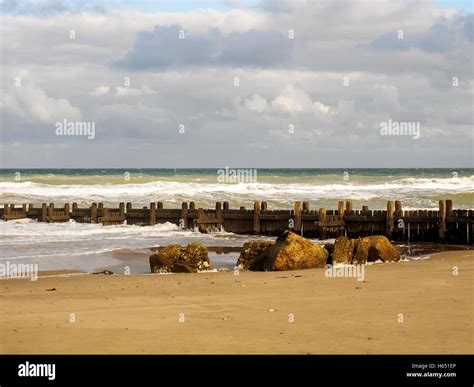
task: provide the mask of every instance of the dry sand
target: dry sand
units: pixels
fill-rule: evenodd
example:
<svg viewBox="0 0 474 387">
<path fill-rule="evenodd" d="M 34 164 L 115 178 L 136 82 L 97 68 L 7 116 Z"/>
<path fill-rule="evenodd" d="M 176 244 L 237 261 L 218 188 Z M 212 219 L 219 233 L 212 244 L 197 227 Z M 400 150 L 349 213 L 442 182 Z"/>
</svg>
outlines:
<svg viewBox="0 0 474 387">
<path fill-rule="evenodd" d="M 381 264 L 366 267 L 364 283 L 352 278 L 325 278 L 323 269 L 288 272 L 241 272 L 238 276 L 231 272 L 190 274 L 110 276 L 81 274 L 41 277 L 35 282 L 24 279 L 0 280 L 0 353 L 275 353 L 473 353 L 473 283 L 474 251 L 441 252 L 426 260 Z M 453 275 L 453 266 L 459 267 L 459 275 Z M 75 315 L 75 322 L 70 322 L 71 314 Z"/>
</svg>

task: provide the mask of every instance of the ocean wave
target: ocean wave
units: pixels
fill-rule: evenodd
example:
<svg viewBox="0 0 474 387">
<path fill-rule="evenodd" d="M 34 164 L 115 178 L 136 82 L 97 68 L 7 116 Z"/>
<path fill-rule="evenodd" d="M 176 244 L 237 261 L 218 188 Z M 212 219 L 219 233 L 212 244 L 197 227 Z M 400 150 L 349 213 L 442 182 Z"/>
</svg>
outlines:
<svg viewBox="0 0 474 387">
<path fill-rule="evenodd" d="M 377 183 L 362 184 L 355 182 L 344 182 L 320 184 L 316 181 L 305 183 L 241 183 L 231 184 L 157 181 L 148 183 L 77 185 L 53 185 L 28 181 L 24 182 L 0 182 L 0 202 L 3 197 L 21 196 L 25 199 L 46 201 L 50 200 L 61 201 L 106 201 L 110 202 L 119 201 L 134 201 L 160 200 L 173 202 L 177 198 L 189 197 L 194 200 L 224 200 L 230 197 L 243 197 L 274 199 L 294 197 L 305 197 L 311 200 L 344 195 L 353 199 L 367 200 L 387 193 L 396 192 L 402 194 L 422 194 L 429 195 L 435 193 L 474 193 L 474 176 L 454 178 L 407 178 Z"/>
</svg>

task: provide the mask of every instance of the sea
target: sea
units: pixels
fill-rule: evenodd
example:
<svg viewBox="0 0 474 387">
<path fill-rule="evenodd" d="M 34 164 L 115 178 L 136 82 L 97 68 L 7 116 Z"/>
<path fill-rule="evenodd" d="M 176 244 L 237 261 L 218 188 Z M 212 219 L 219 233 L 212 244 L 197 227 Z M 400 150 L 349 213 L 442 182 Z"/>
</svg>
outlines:
<svg viewBox="0 0 474 387">
<path fill-rule="evenodd" d="M 39 205 L 52 202 L 58 205 L 75 202 L 80 206 L 88 206 L 93 202 L 103 202 L 105 206 L 115 206 L 120 202 L 132 202 L 134 207 L 148 206 L 150 202 L 163 202 L 164 208 L 177 208 L 184 202 L 194 201 L 197 207 L 214 208 L 216 201 L 228 201 L 231 208 L 253 208 L 254 201 L 267 201 L 269 209 L 292 209 L 296 200 L 309 201 L 310 208 L 336 209 L 338 200 L 352 199 L 354 210 L 366 205 L 373 210 L 386 208 L 386 200 L 401 200 L 404 209 L 437 209 L 439 199 L 452 199 L 454 209 L 474 209 L 474 168 L 416 169 L 250 169 L 244 168 L 188 169 L 104 169 L 0 169 L 0 206 L 7 203 Z M 211 246 L 239 246 L 256 237 L 237 235 L 223 231 L 205 235 L 191 230 L 181 230 L 175 225 L 167 223 L 149 226 L 81 224 L 76 222 L 50 224 L 24 219 L 15 221 L 0 221 L 0 264 L 7 261 L 39 264 L 39 270 L 69 269 L 91 272 L 109 269 L 118 272 L 149 273 L 148 259 L 150 248 L 176 243 L 184 245 L 196 241 Z M 224 254 L 210 253 L 211 262 L 217 269 L 233 269 L 239 253 Z"/>
</svg>

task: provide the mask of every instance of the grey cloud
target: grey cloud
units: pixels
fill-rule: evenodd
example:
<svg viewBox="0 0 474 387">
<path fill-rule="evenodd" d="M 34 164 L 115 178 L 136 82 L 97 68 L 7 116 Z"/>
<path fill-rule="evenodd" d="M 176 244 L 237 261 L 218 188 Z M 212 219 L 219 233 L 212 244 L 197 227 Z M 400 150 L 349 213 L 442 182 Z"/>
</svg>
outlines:
<svg viewBox="0 0 474 387">
<path fill-rule="evenodd" d="M 393 31 L 384 34 L 378 37 L 369 45 L 373 48 L 381 50 L 405 50 L 409 49 L 412 44 L 408 39 L 398 37 L 398 31 Z M 361 45 L 360 47 L 362 48 L 365 46 Z"/>
<path fill-rule="evenodd" d="M 244 32 L 233 32 L 228 35 L 222 34 L 218 28 L 212 28 L 202 35 L 195 35 L 186 31 L 181 26 L 175 25 L 170 27 L 156 26 L 153 32 L 140 32 L 137 37 L 132 50 L 121 60 L 115 63 L 115 66 L 133 69 L 146 69 L 191 66 L 201 65 L 206 66 L 227 65 L 237 67 L 241 66 L 258 67 L 280 67 L 285 65 L 290 57 L 292 46 L 289 39 L 276 30 L 261 31 L 257 30 L 251 30 Z M 182 30 L 185 34 L 185 38 L 180 40 L 179 36 Z"/>
<path fill-rule="evenodd" d="M 463 46 L 463 44 L 468 44 L 473 42 L 473 33 L 472 29 L 474 16 L 470 15 L 467 16 L 459 16 L 455 17 L 450 21 L 443 19 L 436 21 L 426 33 L 411 35 L 409 31 L 404 31 L 404 38 L 399 40 L 397 31 L 389 32 L 378 37 L 371 42 L 370 47 L 380 50 L 390 51 L 391 50 L 406 50 L 410 48 L 417 48 L 429 53 L 439 53 L 453 51 Z"/>
<path fill-rule="evenodd" d="M 472 16 L 436 19 L 437 10 L 425 1 L 421 7 L 393 7 L 385 2 L 376 4 L 377 12 L 370 12 L 375 5 L 363 2 L 307 2 L 295 8 L 288 1 L 284 12 L 239 13 L 239 26 L 228 27 L 228 16 L 216 11 L 182 13 L 167 25 L 168 16 L 126 12 L 99 17 L 90 14 L 49 17 L 5 17 L 2 75 L 2 88 L 11 103 L 0 105 L 3 133 L 2 166 L 21 167 L 154 166 L 173 167 L 238 165 L 243 161 L 253 167 L 338 166 L 354 165 L 418 166 L 469 165 L 472 161 L 472 32 Z M 57 100 L 66 100 L 80 111 L 82 120 L 97 122 L 96 139 L 55 137 L 52 123 L 39 121 L 36 117 L 59 111 Z M 377 125 L 388 118 L 421 122 L 423 137 L 415 143 L 405 138 L 381 138 Z M 401 19 L 405 28 L 405 37 L 413 49 L 385 48 L 395 38 Z M 27 99 L 28 83 L 34 81 L 49 98 L 39 98 L 38 92 Z M 22 87 L 11 91 L 10 86 L 18 75 L 22 77 Z M 77 28 L 78 38 L 71 42 L 66 35 L 70 28 Z M 184 40 L 177 39 L 181 24 L 189 29 Z M 90 95 L 103 85 L 110 86 L 109 92 Z M 288 40 L 285 31 L 295 28 L 295 41 Z M 317 102 L 330 109 L 327 114 L 321 113 Z M 186 134 L 178 134 L 179 124 L 185 124 Z M 295 134 L 288 135 L 288 124 L 295 125 Z M 240 87 L 233 86 L 234 76 L 240 76 Z M 124 77 L 130 77 L 131 85 L 125 90 Z M 453 88 L 452 79 L 459 76 L 459 86 Z M 350 81 L 348 88 L 342 84 L 345 75 Z M 369 45 L 379 37 L 378 48 Z M 454 38 L 454 49 L 446 46 Z"/>
<path fill-rule="evenodd" d="M 2 3 L 2 10 L 5 14 L 26 15 L 36 15 L 47 16 L 65 13 L 75 13 L 87 11 L 87 12 L 104 13 L 107 11 L 104 1 L 98 0 L 83 0 L 79 1 L 69 0 L 50 0 L 42 1 L 20 0 L 4 0 Z"/>
</svg>

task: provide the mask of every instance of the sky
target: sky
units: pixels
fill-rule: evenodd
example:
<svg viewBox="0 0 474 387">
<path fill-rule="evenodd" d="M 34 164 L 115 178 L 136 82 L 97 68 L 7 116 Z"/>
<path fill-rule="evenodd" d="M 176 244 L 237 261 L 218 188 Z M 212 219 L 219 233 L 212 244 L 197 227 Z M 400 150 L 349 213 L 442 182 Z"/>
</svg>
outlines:
<svg viewBox="0 0 474 387">
<path fill-rule="evenodd" d="M 1 63 L 0 86 L 0 168 L 220 168 L 224 166 L 264 168 L 473 167 L 473 69 L 474 19 L 471 1 L 388 1 L 384 0 L 296 1 L 247 0 L 197 1 L 65 1 L 3 0 L 0 36 Z M 88 128 L 94 132 L 63 136 L 62 127 L 73 129 Z"/>
</svg>

